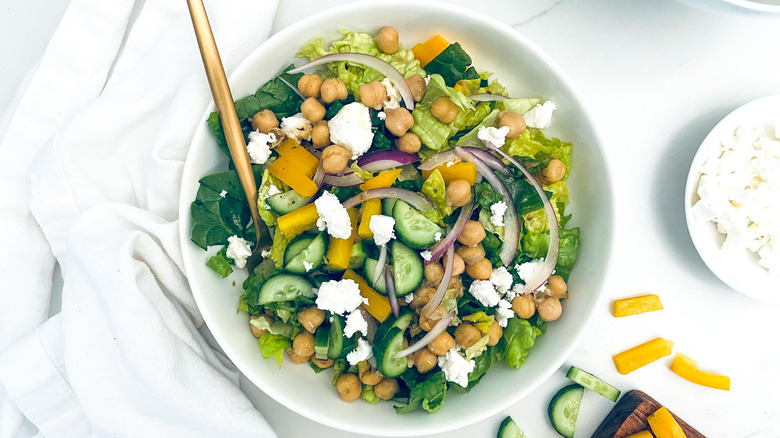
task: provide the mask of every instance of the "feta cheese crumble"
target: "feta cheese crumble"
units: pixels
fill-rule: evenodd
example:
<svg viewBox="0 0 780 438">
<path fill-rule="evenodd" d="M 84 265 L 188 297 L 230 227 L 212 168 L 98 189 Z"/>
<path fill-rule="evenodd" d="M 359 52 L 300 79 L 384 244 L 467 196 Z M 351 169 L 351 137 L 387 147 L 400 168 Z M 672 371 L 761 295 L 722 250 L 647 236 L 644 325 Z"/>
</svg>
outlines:
<svg viewBox="0 0 780 438">
<path fill-rule="evenodd" d="M 331 280 L 324 283 L 320 286 L 315 303 L 319 309 L 329 311 L 332 313 L 342 315 L 353 311 L 363 303 L 367 304 L 368 300 L 361 295 L 358 284 L 354 281 L 350 279 L 339 280 Z"/>
<path fill-rule="evenodd" d="M 381 111 L 377 113 L 377 117 L 381 120 L 385 120 L 386 118 L 386 113 L 383 111 Z"/>
<path fill-rule="evenodd" d="M 432 255 L 431 251 L 427 250 L 425 250 L 421 252 L 420 255 L 425 261 L 430 261 L 432 257 Z"/>
<path fill-rule="evenodd" d="M 226 190 L 222 190 L 219 194 L 219 195 L 221 198 L 225 198 L 227 196 L 228 192 Z"/>
<path fill-rule="evenodd" d="M 544 261 L 543 259 L 537 259 L 524 263 L 520 264 L 516 264 L 514 267 L 520 278 L 524 283 L 528 283 L 532 279 L 539 268 L 543 265 Z"/>
<path fill-rule="evenodd" d="M 336 238 L 345 239 L 350 238 L 352 231 L 351 221 L 348 213 L 336 196 L 326 190 L 314 203 L 319 216 L 316 224 L 319 230 L 323 231 L 327 229 L 328 234 Z"/>
<path fill-rule="evenodd" d="M 708 159 L 702 167 L 697 192 L 700 198 L 692 208 L 693 215 L 703 220 L 715 222 L 718 232 L 726 235 L 722 248 L 746 248 L 758 254 L 759 264 L 768 270 L 771 275 L 780 277 L 780 139 L 775 131 L 773 136 L 754 126 L 739 126 L 730 137 L 721 140 L 718 156 Z"/>
<path fill-rule="evenodd" d="M 359 332 L 367 336 L 368 328 L 367 322 L 363 314 L 358 308 L 349 314 L 346 319 L 346 323 L 344 329 L 344 335 L 350 339 L 355 333 Z"/>
<path fill-rule="evenodd" d="M 501 294 L 504 294 L 510 290 L 512 286 L 513 280 L 512 274 L 508 272 L 505 267 L 501 266 L 493 269 L 489 280 L 495 287 L 496 291 Z"/>
<path fill-rule="evenodd" d="M 411 303 L 414 299 L 414 293 L 411 293 L 403 297 L 404 300 L 407 304 Z"/>
<path fill-rule="evenodd" d="M 503 328 L 507 327 L 509 319 L 515 316 L 515 314 L 512 308 L 511 302 L 505 299 L 499 300 L 499 302 L 495 312 L 496 322 Z"/>
<path fill-rule="evenodd" d="M 373 140 L 373 135 L 370 115 L 368 107 L 358 102 L 353 102 L 341 108 L 337 114 L 327 122 L 330 132 L 331 142 L 342 146 L 352 151 L 352 159 L 356 159 L 369 150 Z"/>
<path fill-rule="evenodd" d="M 272 196 L 282 193 L 282 192 L 276 185 L 272 184 L 271 184 L 268 191 L 264 196 L 265 199 Z"/>
<path fill-rule="evenodd" d="M 542 129 L 548 127 L 551 121 L 553 113 L 557 106 L 551 101 L 547 101 L 542 104 L 538 104 L 533 108 L 522 115 L 524 119 L 527 127 Z"/>
<path fill-rule="evenodd" d="M 226 256 L 234 261 L 235 266 L 238 268 L 242 268 L 246 266 L 247 259 L 251 254 L 250 242 L 243 238 L 242 238 L 235 235 L 228 237 L 228 244 L 226 252 Z"/>
<path fill-rule="evenodd" d="M 287 137 L 296 140 L 311 140 L 311 136 L 313 124 L 300 113 L 294 115 L 289 117 L 284 117 L 281 122 L 280 127 Z"/>
<path fill-rule="evenodd" d="M 488 280 L 474 280 L 469 287 L 469 293 L 485 307 L 493 307 L 497 305 L 500 299 L 499 295 L 492 283 Z"/>
<path fill-rule="evenodd" d="M 438 242 L 442 238 L 442 234 L 440 232 L 436 232 L 434 235 L 434 240 Z"/>
<path fill-rule="evenodd" d="M 304 267 L 306 272 L 308 272 L 313 268 L 313 264 L 309 262 L 304 260 L 303 263 Z"/>
<path fill-rule="evenodd" d="M 354 350 L 347 354 L 346 358 L 350 365 L 356 365 L 360 362 L 368 359 L 372 357 L 372 349 L 368 341 L 363 338 L 359 338 L 357 341 L 357 345 Z"/>
<path fill-rule="evenodd" d="M 500 201 L 491 205 L 490 209 L 491 213 L 490 221 L 493 226 L 500 227 L 504 227 L 504 215 L 507 209 L 507 205 L 504 201 Z"/>
<path fill-rule="evenodd" d="M 260 254 L 261 256 L 261 257 L 265 258 L 269 256 L 271 253 L 271 251 L 269 250 L 262 250 Z"/>
<path fill-rule="evenodd" d="M 502 127 L 498 128 L 493 127 L 481 126 L 478 131 L 477 135 L 478 139 L 485 143 L 489 143 L 488 142 L 497 147 L 503 146 L 506 140 L 506 136 L 509 132 L 509 127 L 507 126 Z"/>
<path fill-rule="evenodd" d="M 388 78 L 384 78 L 381 83 L 386 89 L 386 97 L 383 103 L 383 109 L 392 109 L 400 107 L 401 95 L 397 88 L 393 86 L 392 82 Z"/>
<path fill-rule="evenodd" d="M 475 362 L 473 359 L 467 360 L 458 353 L 459 347 L 456 346 L 452 349 L 448 350 L 445 355 L 438 357 L 438 364 L 445 375 L 445 379 L 448 381 L 453 382 L 465 388 L 468 386 L 468 374 L 474 370 Z"/>
<path fill-rule="evenodd" d="M 249 142 L 246 146 L 248 154 L 249 154 L 251 163 L 256 164 L 265 164 L 271 154 L 271 148 L 270 146 L 276 142 L 276 136 L 272 133 L 266 134 L 259 131 L 253 131 L 248 134 Z"/>
<path fill-rule="evenodd" d="M 386 244 L 395 237 L 394 230 L 395 220 L 393 217 L 382 215 L 374 215 L 370 217 L 369 226 L 369 230 L 374 234 L 374 241 L 377 246 L 382 246 Z"/>
</svg>

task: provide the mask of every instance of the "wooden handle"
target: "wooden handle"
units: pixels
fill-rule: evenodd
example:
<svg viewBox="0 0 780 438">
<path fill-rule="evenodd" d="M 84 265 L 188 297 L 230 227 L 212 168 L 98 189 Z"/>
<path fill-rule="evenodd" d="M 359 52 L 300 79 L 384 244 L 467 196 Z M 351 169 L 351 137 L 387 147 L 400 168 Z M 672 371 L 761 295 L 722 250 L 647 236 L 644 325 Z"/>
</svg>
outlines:
<svg viewBox="0 0 780 438">
<path fill-rule="evenodd" d="M 256 233 L 258 245 L 262 242 L 266 244 L 272 241 L 267 229 L 261 221 L 257 208 L 257 187 L 241 126 L 237 116 L 232 96 L 221 60 L 202 0 L 187 0 L 192 21 L 209 84 L 222 125 L 231 157 L 246 197 L 249 203 L 250 210 Z"/>
</svg>

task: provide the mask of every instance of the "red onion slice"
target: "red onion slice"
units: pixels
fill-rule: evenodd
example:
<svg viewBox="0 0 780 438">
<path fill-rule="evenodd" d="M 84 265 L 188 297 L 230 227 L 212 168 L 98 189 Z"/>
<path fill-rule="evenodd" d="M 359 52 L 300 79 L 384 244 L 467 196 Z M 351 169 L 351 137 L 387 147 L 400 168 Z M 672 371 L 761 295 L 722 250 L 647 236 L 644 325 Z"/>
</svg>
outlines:
<svg viewBox="0 0 780 438">
<path fill-rule="evenodd" d="M 451 161 L 461 161 L 454 153 L 453 149 L 449 149 L 438 153 L 430 157 L 418 166 L 417 166 L 419 170 L 432 170 L 437 167 Z"/>
<path fill-rule="evenodd" d="M 454 161 L 458 162 L 462 159 L 456 155 L 454 149 L 450 149 L 438 153 L 430 157 L 417 168 L 420 170 L 431 170 L 448 162 Z M 491 168 L 505 173 L 509 172 L 509 168 L 499 159 L 489 152 L 480 148 L 463 146 L 462 148 L 472 153 L 482 160 Z"/>
<path fill-rule="evenodd" d="M 305 100 L 306 98 L 300 91 L 297 86 L 296 86 L 292 84 L 279 74 L 278 78 L 285 84 L 293 90 L 301 99 Z"/>
<path fill-rule="evenodd" d="M 440 334 L 445 331 L 449 324 L 455 316 L 456 312 L 454 310 L 445 316 L 436 324 L 432 328 L 428 333 L 415 343 L 407 348 L 400 351 L 393 356 L 395 358 L 400 358 L 405 357 L 414 352 L 421 349 L 426 346 Z"/>
<path fill-rule="evenodd" d="M 391 271 L 389 267 L 385 267 L 384 272 L 384 277 L 388 300 L 392 311 L 395 317 L 398 317 L 400 310 L 400 306 L 397 297 L 394 284 L 393 276 Z"/>
<path fill-rule="evenodd" d="M 392 187 L 388 188 L 380 188 L 367 190 L 358 194 L 348 199 L 342 203 L 345 209 L 351 208 L 369 199 L 396 198 L 401 200 L 424 213 L 427 211 L 434 211 L 435 207 L 428 199 L 418 193 L 403 189 Z"/>
<path fill-rule="evenodd" d="M 559 256 L 560 246 L 559 224 L 552 204 L 540 184 L 531 174 L 528 170 L 508 154 L 489 141 L 484 141 L 486 145 L 496 151 L 520 170 L 533 186 L 542 200 L 549 225 L 550 236 L 547 253 L 543 264 L 534 273 L 532 278 L 527 281 L 523 289 L 523 293 L 534 291 L 541 287 L 553 272 L 555 268 Z"/>
<path fill-rule="evenodd" d="M 365 154 L 358 158 L 357 163 L 360 168 L 364 170 L 372 173 L 413 163 L 419 161 L 418 155 L 396 150 L 380 150 Z"/>
<path fill-rule="evenodd" d="M 499 256 L 505 266 L 510 266 L 516 255 L 519 244 L 519 221 L 513 199 L 510 193 L 504 184 L 493 171 L 489 168 L 485 162 L 478 158 L 472 153 L 462 148 L 456 146 L 454 149 L 456 154 L 463 159 L 474 163 L 479 173 L 483 175 L 494 190 L 501 195 L 507 206 L 505 214 L 504 242 Z"/>
<path fill-rule="evenodd" d="M 462 149 L 467 151 L 471 153 L 481 160 L 486 164 L 492 169 L 504 173 L 509 173 L 509 167 L 504 164 L 501 160 L 491 153 L 483 149 L 475 147 L 459 147 Z"/>
<path fill-rule="evenodd" d="M 341 61 L 351 62 L 363 65 L 376 70 L 388 78 L 393 85 L 398 90 L 402 97 L 406 107 L 410 112 L 414 107 L 414 100 L 410 89 L 403 75 L 397 69 L 387 62 L 379 58 L 366 54 L 350 52 L 345 52 L 326 55 L 312 61 L 303 65 L 287 71 L 290 74 L 295 74 L 310 68 L 322 65 L 330 62 Z"/>
<path fill-rule="evenodd" d="M 365 181 L 353 172 L 349 172 L 351 173 L 346 173 L 337 175 L 331 174 L 325 174 L 324 179 L 324 183 L 331 186 L 338 187 L 350 187 L 359 185 L 364 183 Z"/>
<path fill-rule="evenodd" d="M 479 94 L 473 94 L 468 97 L 472 100 L 484 102 L 497 101 L 502 101 L 510 98 L 502 95 L 491 94 L 487 93 L 481 93 Z"/>
<path fill-rule="evenodd" d="M 373 274 L 372 281 L 372 285 L 376 285 L 377 281 L 378 281 L 385 267 L 387 259 L 387 245 L 380 245 L 380 254 Z"/>
<path fill-rule="evenodd" d="M 454 246 L 451 245 L 447 250 L 448 261 L 445 267 L 444 274 L 438 287 L 434 295 L 430 299 L 428 303 L 421 310 L 420 315 L 425 315 L 426 317 L 437 308 L 442 301 L 448 288 L 452 275 L 454 260 Z"/>
<path fill-rule="evenodd" d="M 449 248 L 453 247 L 454 243 L 463 230 L 473 211 L 474 207 L 474 197 L 472 193 L 472 198 L 467 204 L 462 207 L 458 217 L 451 230 L 440 240 L 433 245 L 429 250 L 431 253 L 431 259 L 423 261 L 426 265 L 436 261 L 442 257 Z"/>
<path fill-rule="evenodd" d="M 317 195 L 317 194 L 322 187 L 324 181 L 325 173 L 322 167 L 322 163 L 320 162 L 311 180 L 316 184 L 318 189 L 317 192 L 305 201 L 304 205 L 312 201 Z"/>
</svg>

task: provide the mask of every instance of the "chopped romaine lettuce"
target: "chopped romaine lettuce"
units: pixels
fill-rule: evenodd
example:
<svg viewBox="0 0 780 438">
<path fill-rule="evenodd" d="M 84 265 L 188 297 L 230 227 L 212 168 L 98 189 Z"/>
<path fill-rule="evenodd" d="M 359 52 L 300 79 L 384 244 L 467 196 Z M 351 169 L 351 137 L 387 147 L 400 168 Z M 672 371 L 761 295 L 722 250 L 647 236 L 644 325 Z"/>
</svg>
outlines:
<svg viewBox="0 0 780 438">
<path fill-rule="evenodd" d="M 268 359 L 269 357 L 273 356 L 276 361 L 279 368 L 281 368 L 282 364 L 283 356 L 285 349 L 289 349 L 292 348 L 292 343 L 290 339 L 282 335 L 272 334 L 270 332 L 263 335 L 258 341 L 264 359 Z"/>
<path fill-rule="evenodd" d="M 445 192 L 446 188 L 444 180 L 439 170 L 435 169 L 424 182 L 421 188 L 421 192 L 430 200 L 439 211 L 443 217 L 449 216 L 453 212 L 453 207 L 447 204 L 445 198 Z"/>
<path fill-rule="evenodd" d="M 501 109 L 504 110 L 518 113 L 522 115 L 534 107 L 542 102 L 542 98 L 511 98 L 498 102 L 497 106 Z"/>
<path fill-rule="evenodd" d="M 213 256 L 207 261 L 206 265 L 213 270 L 222 277 L 224 278 L 231 274 L 233 271 L 227 258 L 225 253 L 226 247 L 223 247 L 223 249 Z"/>
<path fill-rule="evenodd" d="M 566 282 L 576 259 L 579 246 L 579 227 L 568 229 L 560 229 L 559 233 L 560 237 L 560 250 L 558 259 L 556 265 L 556 274 L 561 275 Z M 547 251 L 549 242 L 549 230 L 541 233 L 529 233 L 524 236 L 522 242 L 522 251 L 529 259 L 544 257 Z"/>
<path fill-rule="evenodd" d="M 258 198 L 257 200 L 258 212 L 262 220 L 270 227 L 275 226 L 277 217 L 267 206 L 265 200 L 268 193 L 272 186 L 276 186 L 278 190 L 283 192 L 287 190 L 288 186 L 279 179 L 274 176 L 266 169 L 263 172 L 260 185 L 258 191 Z"/>
<path fill-rule="evenodd" d="M 536 337 L 542 333 L 541 329 L 533 325 L 527 320 L 519 318 L 511 318 L 507 326 L 504 331 L 504 338 L 507 344 L 506 354 L 504 358 L 505 362 L 511 367 L 519 368 L 523 365 L 528 353 L 527 350 L 534 345 Z"/>
<path fill-rule="evenodd" d="M 438 151 L 444 149 L 450 137 L 466 127 L 467 121 L 476 124 L 482 120 L 475 120 L 468 115 L 477 111 L 470 99 L 458 91 L 446 85 L 441 75 L 431 75 L 424 98 L 416 105 L 412 114 L 415 122 L 412 131 L 419 136 L 423 144 L 429 148 Z M 455 120 L 449 124 L 442 123 L 431 114 L 430 108 L 435 101 L 442 97 L 448 97 L 459 107 L 459 113 Z"/>
<path fill-rule="evenodd" d="M 570 170 L 572 144 L 568 142 L 563 142 L 556 138 L 549 139 L 545 137 L 541 130 L 533 128 L 528 128 L 520 135 L 514 139 L 509 140 L 500 148 L 512 156 L 532 157 L 539 162 L 547 158 L 555 158 L 563 161 L 566 166 L 566 174 L 564 178 L 568 177 Z"/>
<path fill-rule="evenodd" d="M 284 263 L 284 254 L 287 246 L 292 239 L 287 237 L 283 234 L 281 232 L 277 226 L 274 232 L 273 243 L 270 256 L 275 263 L 278 268 L 282 267 Z"/>
</svg>

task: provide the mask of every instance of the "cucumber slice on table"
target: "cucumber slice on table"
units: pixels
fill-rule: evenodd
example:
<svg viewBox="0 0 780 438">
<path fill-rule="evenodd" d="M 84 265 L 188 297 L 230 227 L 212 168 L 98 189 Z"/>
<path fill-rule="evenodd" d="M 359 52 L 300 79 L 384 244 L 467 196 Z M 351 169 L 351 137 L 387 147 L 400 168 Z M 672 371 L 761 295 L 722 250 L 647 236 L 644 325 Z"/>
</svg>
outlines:
<svg viewBox="0 0 780 438">
<path fill-rule="evenodd" d="M 573 384 L 558 391 L 551 401 L 548 410 L 548 414 L 551 422 L 556 431 L 562 436 L 566 438 L 573 438 L 578 414 L 581 402 L 584 392 L 584 388 L 578 384 Z"/>
<path fill-rule="evenodd" d="M 269 197 L 265 199 L 266 204 L 270 207 L 273 212 L 279 215 L 284 215 L 304 206 L 308 198 L 299 194 L 293 190 L 289 190 L 289 191 L 277 194 Z"/>
<path fill-rule="evenodd" d="M 498 431 L 497 438 L 526 438 L 526 436 L 523 432 L 512 419 L 512 418 L 508 416 L 502 422 L 500 426 Z"/>
<path fill-rule="evenodd" d="M 404 373 L 407 369 L 406 362 L 406 358 L 395 358 L 394 355 L 403 349 L 403 345 L 404 333 L 411 321 L 413 314 L 412 310 L 406 309 L 399 314 L 398 318 L 389 317 L 380 325 L 375 334 L 373 346 L 373 353 L 376 358 L 378 370 L 385 376 L 391 378 L 397 377 Z"/>
<path fill-rule="evenodd" d="M 327 240 L 324 233 L 320 233 L 314 238 L 303 236 L 298 238 L 289 244 L 285 252 L 284 261 L 284 269 L 290 272 L 301 274 L 317 269 L 322 265 L 327 247 Z"/>
<path fill-rule="evenodd" d="M 264 305 L 275 302 L 291 301 L 300 296 L 311 298 L 315 297 L 311 283 L 305 278 L 297 275 L 289 274 L 276 274 L 267 279 L 259 291 L 257 301 L 257 305 Z"/>
<path fill-rule="evenodd" d="M 618 399 L 621 391 L 591 374 L 571 365 L 566 377 L 586 388 L 614 402 Z"/>
<path fill-rule="evenodd" d="M 436 233 L 444 234 L 444 230 L 435 223 L 425 217 L 418 211 L 401 200 L 397 200 L 394 204 L 393 209 L 393 217 L 395 220 L 395 229 L 400 239 L 412 248 L 419 249 L 424 249 L 428 248 L 436 242 L 435 237 Z"/>
<path fill-rule="evenodd" d="M 393 277 L 395 285 L 396 297 L 403 297 L 414 291 L 422 282 L 424 275 L 424 269 L 422 259 L 419 254 L 399 241 L 395 240 L 391 243 L 391 250 Z"/>
</svg>

